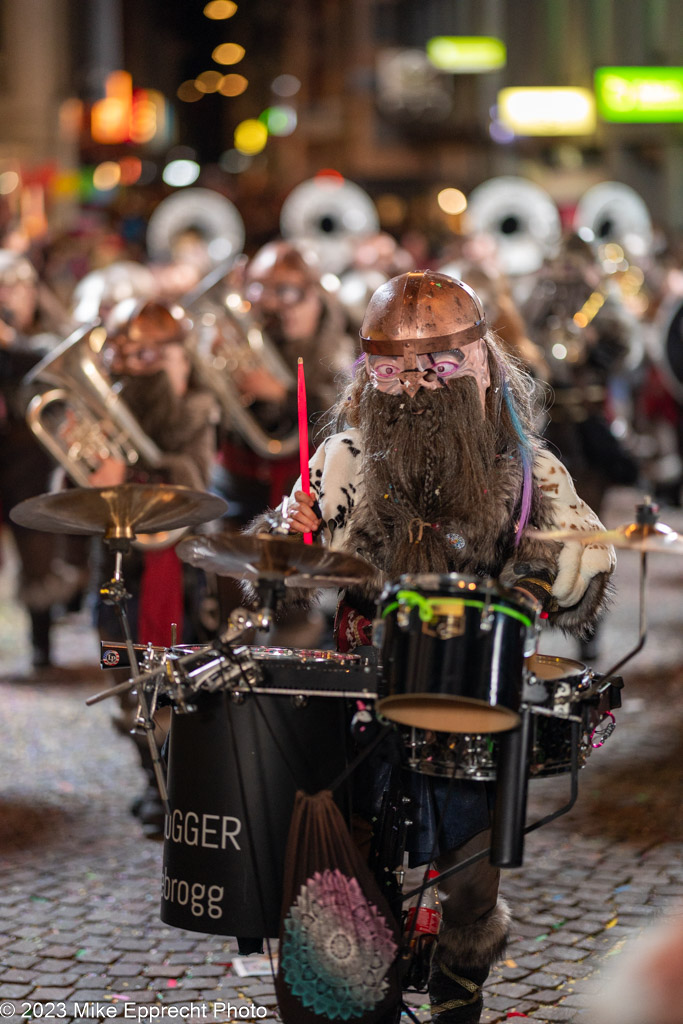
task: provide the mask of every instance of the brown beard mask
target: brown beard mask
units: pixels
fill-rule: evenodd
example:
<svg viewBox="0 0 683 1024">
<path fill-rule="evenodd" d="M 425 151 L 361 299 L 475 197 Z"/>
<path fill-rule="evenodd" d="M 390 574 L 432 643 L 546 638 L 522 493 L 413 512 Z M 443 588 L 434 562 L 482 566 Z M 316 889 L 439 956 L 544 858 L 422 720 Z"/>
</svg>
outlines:
<svg viewBox="0 0 683 1024">
<path fill-rule="evenodd" d="M 496 574 L 510 551 L 514 538 L 514 515 L 521 482 L 521 468 L 516 458 L 509 458 L 496 451 L 496 430 L 483 415 L 476 380 L 466 377 L 448 382 L 446 387 L 431 392 L 421 388 L 414 397 L 386 395 L 367 384 L 360 395 L 359 418 L 363 447 L 365 496 L 354 517 L 353 547 L 391 580 L 404 573 L 447 572 Z"/>
</svg>

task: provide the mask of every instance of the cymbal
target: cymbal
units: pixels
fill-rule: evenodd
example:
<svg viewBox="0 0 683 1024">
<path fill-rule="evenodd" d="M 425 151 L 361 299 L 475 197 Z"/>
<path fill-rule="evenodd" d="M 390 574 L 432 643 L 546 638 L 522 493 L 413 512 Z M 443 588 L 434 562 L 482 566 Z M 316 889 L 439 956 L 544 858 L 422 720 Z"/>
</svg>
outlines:
<svg viewBox="0 0 683 1024">
<path fill-rule="evenodd" d="M 84 535 L 104 535 L 105 540 L 120 539 L 134 539 L 137 534 L 154 533 L 184 527 L 193 527 L 223 515 L 227 508 L 226 502 L 217 496 L 185 487 L 162 484 L 136 484 L 132 483 L 104 488 L 76 488 L 43 494 L 24 500 L 10 510 L 10 518 L 20 525 L 44 532 Z"/>
<path fill-rule="evenodd" d="M 373 567 L 361 558 L 315 545 L 306 545 L 298 537 L 273 534 L 187 536 L 175 547 L 179 557 L 190 564 L 213 573 L 252 581 L 265 580 L 283 580 L 287 586 L 309 588 L 344 586 L 360 582 L 375 573 Z"/>
<path fill-rule="evenodd" d="M 618 549 L 631 550 L 643 552 L 667 552 L 673 554 L 683 555 L 683 537 L 671 528 L 662 523 L 644 524 L 633 522 L 615 528 L 581 532 L 569 529 L 540 531 L 536 530 L 527 530 L 528 535 L 534 539 L 558 541 L 570 540 L 586 545 L 597 543 L 609 544 Z"/>
</svg>

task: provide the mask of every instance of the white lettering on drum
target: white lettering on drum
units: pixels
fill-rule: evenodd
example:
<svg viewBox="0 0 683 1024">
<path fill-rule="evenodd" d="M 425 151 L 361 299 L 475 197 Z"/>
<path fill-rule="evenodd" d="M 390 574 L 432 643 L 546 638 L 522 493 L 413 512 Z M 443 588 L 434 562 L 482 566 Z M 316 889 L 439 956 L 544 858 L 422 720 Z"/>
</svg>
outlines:
<svg viewBox="0 0 683 1024">
<path fill-rule="evenodd" d="M 236 850 L 242 850 L 236 838 L 242 827 L 240 819 L 232 816 L 212 814 L 199 814 L 193 811 L 183 812 L 176 808 L 170 816 L 166 816 L 164 831 L 165 838 L 170 841 L 189 846 L 198 846 L 209 849 L 226 849 L 229 841 Z"/>
<path fill-rule="evenodd" d="M 188 906 L 193 916 L 200 917 L 205 914 L 212 919 L 220 919 L 224 913 L 221 906 L 224 895 L 224 887 L 217 885 L 207 885 L 197 882 L 189 883 L 185 880 L 170 877 L 164 867 L 162 878 L 162 899 L 168 903 L 176 903 L 180 906 L 184 907 Z"/>
</svg>

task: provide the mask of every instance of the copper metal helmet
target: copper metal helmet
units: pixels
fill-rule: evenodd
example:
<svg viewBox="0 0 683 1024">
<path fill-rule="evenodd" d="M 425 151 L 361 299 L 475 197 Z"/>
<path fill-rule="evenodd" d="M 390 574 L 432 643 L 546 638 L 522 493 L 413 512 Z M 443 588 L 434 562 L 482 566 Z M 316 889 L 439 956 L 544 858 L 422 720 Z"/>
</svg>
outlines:
<svg viewBox="0 0 683 1024">
<path fill-rule="evenodd" d="M 477 295 L 468 285 L 447 275 L 427 270 L 410 272 L 393 278 L 380 286 L 371 297 L 360 330 L 361 347 L 366 354 L 404 356 L 406 371 L 416 367 L 416 356 L 423 353 L 440 352 L 461 347 L 484 337 L 487 329 L 484 313 Z"/>
</svg>

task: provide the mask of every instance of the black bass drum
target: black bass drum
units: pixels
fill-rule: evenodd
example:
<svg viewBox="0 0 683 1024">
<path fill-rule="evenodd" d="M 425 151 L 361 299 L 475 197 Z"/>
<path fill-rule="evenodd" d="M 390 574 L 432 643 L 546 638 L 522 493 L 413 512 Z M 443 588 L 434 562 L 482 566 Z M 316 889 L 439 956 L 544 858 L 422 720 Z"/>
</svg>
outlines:
<svg viewBox="0 0 683 1024">
<path fill-rule="evenodd" d="M 378 711 L 391 721 L 421 729 L 453 733 L 492 733 L 512 729 L 518 724 L 523 682 L 524 657 L 535 648 L 538 605 L 488 579 L 466 577 L 455 574 L 408 574 L 386 587 L 379 602 L 373 637 L 380 650 L 380 673 Z"/>
<path fill-rule="evenodd" d="M 285 848 L 296 791 L 316 792 L 329 786 L 344 770 L 347 762 L 348 724 L 345 691 L 353 686 L 356 673 L 368 684 L 358 658 L 326 652 L 302 652 L 255 648 L 252 652 L 256 683 L 240 683 L 242 673 L 219 652 L 201 651 L 177 662 L 188 679 L 187 713 L 173 712 L 168 753 L 168 796 L 171 813 L 166 820 L 163 857 L 161 919 L 172 926 L 207 933 L 245 937 L 277 937 L 279 932 Z M 242 653 L 242 666 L 248 667 L 249 654 Z M 323 690 L 326 696 L 308 695 Z"/>
</svg>

